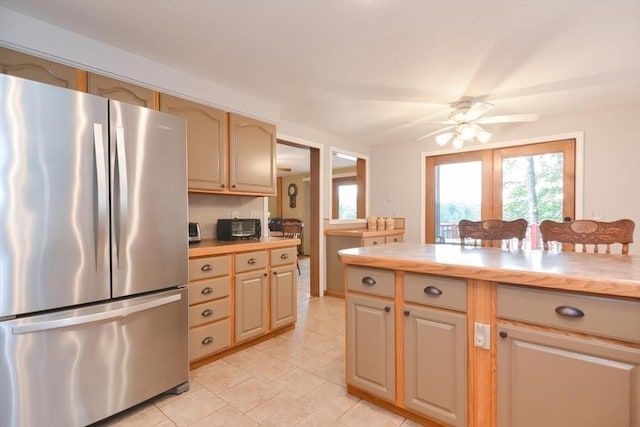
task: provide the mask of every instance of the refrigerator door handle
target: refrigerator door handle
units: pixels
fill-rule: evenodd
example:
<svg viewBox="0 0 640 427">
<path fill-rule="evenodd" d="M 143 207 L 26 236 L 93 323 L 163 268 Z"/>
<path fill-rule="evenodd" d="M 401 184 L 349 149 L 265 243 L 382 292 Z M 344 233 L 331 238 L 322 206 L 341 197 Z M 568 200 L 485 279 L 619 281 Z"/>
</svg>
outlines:
<svg viewBox="0 0 640 427">
<path fill-rule="evenodd" d="M 126 270 L 126 258 L 124 255 L 126 245 L 127 231 L 128 194 L 127 167 L 125 145 L 124 127 L 116 127 L 116 156 L 118 164 L 119 191 L 119 202 L 118 225 L 119 225 L 117 246 L 118 270 Z"/>
<path fill-rule="evenodd" d="M 97 197 L 97 216 L 96 261 L 96 272 L 101 272 L 104 266 L 105 251 L 108 216 L 108 208 L 107 204 L 108 198 L 106 182 L 106 166 L 104 151 L 104 143 L 102 129 L 102 124 L 98 123 L 93 123 L 94 141 L 95 163 L 96 169 Z"/>
<path fill-rule="evenodd" d="M 113 310 L 85 315 L 77 316 L 72 315 L 69 317 L 47 321 L 38 322 L 22 325 L 17 325 L 12 328 L 13 335 L 18 335 L 49 330 L 110 320 L 117 318 L 125 317 L 134 313 L 165 305 L 181 300 L 181 294 L 176 294 L 167 297 Z"/>
</svg>

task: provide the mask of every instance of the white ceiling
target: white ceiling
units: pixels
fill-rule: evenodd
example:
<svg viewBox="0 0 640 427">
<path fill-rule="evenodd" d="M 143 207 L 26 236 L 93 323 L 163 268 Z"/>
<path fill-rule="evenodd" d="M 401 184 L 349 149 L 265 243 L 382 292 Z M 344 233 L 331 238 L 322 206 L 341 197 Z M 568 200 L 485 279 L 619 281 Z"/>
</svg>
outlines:
<svg viewBox="0 0 640 427">
<path fill-rule="evenodd" d="M 537 112 L 540 116 L 640 101 L 640 0 L 524 1 L 329 0 L 0 0 L 0 5 L 157 61 L 280 105 L 282 118 L 362 143 L 375 144 L 412 140 L 441 126 L 423 120 L 445 120 L 450 104 L 461 99 L 484 100 L 496 105 L 486 116 Z"/>
</svg>

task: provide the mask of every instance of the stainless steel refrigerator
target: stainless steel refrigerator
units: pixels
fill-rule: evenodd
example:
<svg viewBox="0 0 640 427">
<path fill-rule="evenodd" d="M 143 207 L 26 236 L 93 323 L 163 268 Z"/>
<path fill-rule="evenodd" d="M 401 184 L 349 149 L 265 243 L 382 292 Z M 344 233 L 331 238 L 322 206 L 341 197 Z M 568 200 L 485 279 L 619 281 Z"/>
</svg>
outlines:
<svg viewBox="0 0 640 427">
<path fill-rule="evenodd" d="M 180 392 L 188 388 L 187 297 L 188 265 L 186 163 L 186 132 L 183 118 L 78 92 L 0 74 L 0 426 L 79 426 L 96 422 L 166 391 Z"/>
</svg>

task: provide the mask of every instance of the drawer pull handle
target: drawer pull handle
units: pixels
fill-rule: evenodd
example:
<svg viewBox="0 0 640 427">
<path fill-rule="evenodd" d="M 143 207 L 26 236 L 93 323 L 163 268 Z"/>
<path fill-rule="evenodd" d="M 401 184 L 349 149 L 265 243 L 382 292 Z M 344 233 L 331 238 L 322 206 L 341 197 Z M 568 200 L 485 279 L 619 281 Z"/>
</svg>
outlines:
<svg viewBox="0 0 640 427">
<path fill-rule="evenodd" d="M 283 253 L 280 258 L 284 260 L 288 259 L 288 257 L 289 257 L 287 253 Z"/>
<path fill-rule="evenodd" d="M 212 293 L 213 292 L 213 288 L 209 287 L 205 287 L 207 288 L 202 289 L 201 293 L 204 295 L 207 295 Z"/>
<path fill-rule="evenodd" d="M 562 305 L 564 306 L 559 306 L 555 308 L 555 312 L 560 315 L 562 316 L 576 318 L 584 317 L 584 312 L 581 310 L 577 308 L 569 306 L 566 306 Z"/>
<path fill-rule="evenodd" d="M 374 245 L 374 246 L 378 244 L 378 242 L 377 241 L 373 241 L 372 245 Z"/>
<path fill-rule="evenodd" d="M 209 336 L 202 340 L 202 344 L 205 345 L 211 344 L 214 340 L 214 338 Z"/>
<path fill-rule="evenodd" d="M 201 267 L 202 272 L 203 271 L 210 271 L 212 270 L 212 266 L 210 264 L 206 264 Z"/>
<path fill-rule="evenodd" d="M 504 339 L 506 339 L 508 336 L 507 332 L 504 331 L 500 331 L 499 334 L 500 337 Z"/>
<path fill-rule="evenodd" d="M 388 312 L 387 313 L 391 311 L 391 307 L 389 306 L 385 306 L 384 310 L 386 311 L 384 312 Z"/>
<path fill-rule="evenodd" d="M 410 311 L 408 310 L 404 310 L 404 315 L 408 317 L 410 315 Z"/>
<path fill-rule="evenodd" d="M 439 288 L 430 285 L 424 288 L 424 293 L 430 295 L 434 296 L 438 296 L 442 294 L 443 293 Z"/>
<path fill-rule="evenodd" d="M 369 276 L 364 276 L 366 277 L 363 277 L 361 282 L 365 285 L 372 286 L 376 284 L 376 282 L 373 278 Z"/>
<path fill-rule="evenodd" d="M 213 315 L 213 313 L 214 313 L 212 309 L 206 309 L 200 314 L 204 317 L 207 317 Z"/>
<path fill-rule="evenodd" d="M 256 263 L 258 261 L 254 258 L 250 258 L 247 262 L 248 264 L 252 265 Z"/>
</svg>

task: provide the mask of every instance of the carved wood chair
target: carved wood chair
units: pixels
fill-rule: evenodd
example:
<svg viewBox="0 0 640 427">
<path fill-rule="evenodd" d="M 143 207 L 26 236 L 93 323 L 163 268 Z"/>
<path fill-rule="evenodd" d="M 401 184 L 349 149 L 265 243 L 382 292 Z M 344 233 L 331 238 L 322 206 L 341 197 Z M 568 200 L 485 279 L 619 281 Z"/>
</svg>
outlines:
<svg viewBox="0 0 640 427">
<path fill-rule="evenodd" d="M 282 223 L 282 227 L 283 237 L 288 238 L 294 238 L 301 239 L 303 228 L 303 222 L 299 221 L 286 221 Z M 297 270 L 300 275 L 300 268 L 298 263 L 296 259 Z M 299 244 L 297 251 L 298 256 L 301 253 Z"/>
<path fill-rule="evenodd" d="M 517 249 L 522 249 L 528 225 L 527 221 L 523 219 L 518 219 L 511 221 L 505 221 L 497 219 L 489 219 L 478 221 L 471 221 L 462 219 L 458 224 L 461 247 L 471 243 L 475 246 L 487 246 L 502 247 L 503 242 L 506 242 L 506 248 L 511 250 L 511 239 L 518 239 Z"/>
<path fill-rule="evenodd" d="M 611 222 L 603 222 L 591 220 L 576 220 L 572 221 L 558 222 L 547 220 L 541 222 L 540 227 L 544 250 L 549 250 L 549 242 L 558 242 L 557 247 L 570 251 L 576 252 L 576 244 L 582 245 L 582 252 L 589 252 L 588 248 L 592 248 L 594 253 L 600 253 L 599 246 L 603 245 L 605 248 L 605 253 L 610 254 L 612 244 L 621 244 L 621 254 L 628 254 L 629 244 L 633 242 L 633 232 L 635 225 L 633 221 L 629 219 L 622 219 Z"/>
</svg>

